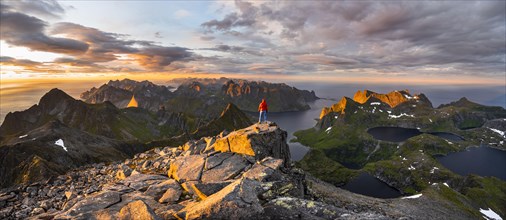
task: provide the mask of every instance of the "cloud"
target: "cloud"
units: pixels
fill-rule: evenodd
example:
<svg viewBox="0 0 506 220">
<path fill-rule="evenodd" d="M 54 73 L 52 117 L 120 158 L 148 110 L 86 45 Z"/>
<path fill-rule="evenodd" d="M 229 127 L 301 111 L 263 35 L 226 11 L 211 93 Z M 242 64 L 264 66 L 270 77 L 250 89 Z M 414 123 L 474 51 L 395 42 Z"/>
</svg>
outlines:
<svg viewBox="0 0 506 220">
<path fill-rule="evenodd" d="M 296 60 L 303 63 L 309 63 L 327 65 L 337 66 L 338 65 L 348 65 L 360 63 L 356 60 L 352 59 L 333 56 L 331 56 L 320 54 L 303 54 L 305 55 L 300 55 L 295 57 Z"/>
<path fill-rule="evenodd" d="M 18 0 L 14 1 L 10 1 L 8 6 L 18 11 L 28 14 L 32 14 L 48 18 L 60 18 L 62 14 L 64 14 L 65 10 L 57 1 L 53 0 L 39 0 L 35 1 L 31 0 Z"/>
<path fill-rule="evenodd" d="M 88 45 L 84 42 L 66 38 L 46 36 L 45 30 L 48 25 L 47 23 L 40 19 L 17 12 L 9 11 L 9 7 L 2 7 L 0 14 L 0 38 L 11 45 L 26 47 L 32 50 L 51 52 L 66 54 L 74 54 L 74 55 L 83 53 L 88 50 Z"/>
<path fill-rule="evenodd" d="M 205 37 L 215 37 L 215 41 L 232 42 L 243 50 L 255 50 L 265 58 L 260 63 L 272 62 L 280 63 L 287 72 L 321 71 L 331 73 L 335 70 L 355 70 L 374 69 L 379 72 L 426 74 L 426 69 L 446 70 L 436 74 L 468 74 L 504 76 L 506 47 L 506 23 L 505 1 L 469 2 L 424 2 L 402 1 L 397 2 L 325 1 L 308 2 L 304 1 L 265 2 L 251 1 L 235 1 L 234 8 L 220 18 L 212 19 L 201 24 Z M 224 47 L 215 50 L 231 52 L 238 52 Z M 260 47 L 256 42 L 266 42 L 265 47 Z M 259 63 L 256 58 L 251 58 L 251 63 Z M 478 70 L 488 70 L 483 73 Z"/>
<path fill-rule="evenodd" d="M 175 61 L 181 61 L 189 58 L 193 55 L 187 48 L 179 47 L 168 47 L 156 45 L 155 42 L 138 40 L 124 40 L 128 36 L 119 34 L 106 32 L 93 28 L 83 26 L 78 24 L 62 22 L 55 25 L 52 31 L 53 34 L 60 34 L 89 43 L 90 47 L 88 51 L 79 58 L 89 61 L 98 62 L 106 62 L 113 61 L 117 59 L 118 54 L 125 54 L 135 59 L 138 64 L 151 70 L 161 70 Z"/>
</svg>

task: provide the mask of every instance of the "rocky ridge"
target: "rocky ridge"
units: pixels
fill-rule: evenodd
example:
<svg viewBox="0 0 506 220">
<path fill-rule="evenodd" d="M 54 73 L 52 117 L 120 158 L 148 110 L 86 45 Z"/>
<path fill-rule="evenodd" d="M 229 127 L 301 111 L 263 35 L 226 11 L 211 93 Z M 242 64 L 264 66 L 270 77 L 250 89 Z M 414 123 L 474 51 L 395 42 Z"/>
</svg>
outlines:
<svg viewBox="0 0 506 220">
<path fill-rule="evenodd" d="M 144 81 L 136 81 L 128 79 L 121 80 L 111 80 L 106 84 L 103 85 L 98 88 L 93 87 L 88 91 L 83 92 L 80 96 L 85 102 L 93 104 L 104 103 L 102 102 L 109 101 L 119 108 L 125 108 L 133 95 L 135 95 L 136 100 L 140 103 L 140 107 L 153 111 L 157 111 L 163 104 L 166 100 L 172 97 L 172 93 L 171 91 L 172 87 L 155 84 L 146 80 Z"/>
<path fill-rule="evenodd" d="M 380 200 L 353 194 L 339 189 L 318 180 L 291 165 L 288 146 L 286 142 L 286 132 L 272 123 L 267 124 L 258 124 L 230 133 L 188 142 L 177 148 L 157 148 L 137 155 L 133 158 L 120 163 L 104 164 L 95 164 L 75 170 L 45 182 L 40 182 L 28 185 L 20 185 L 0 191 L 0 219 L 19 219 L 23 218 L 40 219 L 130 219 L 135 216 L 144 219 L 255 219 L 381 219 L 416 218 L 429 208 L 433 208 L 433 214 L 428 214 L 437 218 L 457 217 L 470 218 L 466 214 L 453 211 L 451 205 L 442 205 L 423 198 L 418 200 Z"/>
<path fill-rule="evenodd" d="M 262 81 L 251 81 L 238 79 L 218 78 L 220 79 L 204 78 L 182 78 L 169 81 L 168 84 L 179 86 L 174 91 L 169 87 L 161 85 L 156 85 L 150 82 L 146 81 L 139 82 L 127 79 L 122 80 L 110 81 L 98 88 L 93 88 L 81 94 L 81 99 L 88 103 L 96 104 L 108 101 L 112 103 L 119 108 L 125 108 L 130 99 L 134 94 L 141 107 L 153 112 L 163 108 L 171 112 L 181 112 L 204 119 L 204 120 L 218 117 L 221 111 L 228 103 L 232 103 L 239 107 L 239 109 L 246 111 L 256 111 L 258 106 L 262 98 L 267 98 L 269 102 L 271 112 L 281 112 L 307 110 L 309 107 L 308 103 L 318 99 L 313 91 L 300 90 L 282 83 L 269 83 Z"/>
</svg>

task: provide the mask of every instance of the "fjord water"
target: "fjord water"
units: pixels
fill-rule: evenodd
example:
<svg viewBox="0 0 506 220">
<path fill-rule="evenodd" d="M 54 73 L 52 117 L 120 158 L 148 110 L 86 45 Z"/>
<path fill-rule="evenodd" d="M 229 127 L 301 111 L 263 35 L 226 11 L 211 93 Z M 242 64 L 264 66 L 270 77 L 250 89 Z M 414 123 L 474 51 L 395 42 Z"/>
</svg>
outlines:
<svg viewBox="0 0 506 220">
<path fill-rule="evenodd" d="M 353 179 L 345 185 L 340 188 L 342 188 L 352 192 L 373 197 L 380 198 L 396 198 L 402 196 L 400 192 L 394 188 L 389 186 L 368 173 L 363 173 Z"/>
<path fill-rule="evenodd" d="M 378 140 L 394 142 L 402 142 L 412 137 L 426 133 L 443 138 L 450 141 L 463 141 L 463 138 L 455 134 L 447 132 L 422 132 L 415 128 L 391 127 L 375 127 L 367 130 L 368 133 Z"/>
<path fill-rule="evenodd" d="M 435 158 L 444 166 L 453 172 L 462 175 L 474 174 L 481 176 L 493 176 L 506 181 L 506 152 L 504 151 L 484 146 L 479 147 L 473 147 L 461 152 L 452 153 L 445 156 L 439 156 Z"/>
</svg>

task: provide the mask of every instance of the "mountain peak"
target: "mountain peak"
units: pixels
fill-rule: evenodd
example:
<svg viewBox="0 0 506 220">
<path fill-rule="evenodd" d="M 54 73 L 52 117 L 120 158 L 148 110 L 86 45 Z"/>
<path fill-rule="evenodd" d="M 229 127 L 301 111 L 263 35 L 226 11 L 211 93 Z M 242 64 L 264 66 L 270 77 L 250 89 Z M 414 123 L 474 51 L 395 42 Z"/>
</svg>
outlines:
<svg viewBox="0 0 506 220">
<path fill-rule="evenodd" d="M 417 100 L 419 99 L 419 95 L 412 95 L 408 92 L 410 91 L 406 89 L 404 90 L 395 90 L 386 94 L 382 94 L 378 93 L 368 90 L 360 91 L 360 90 L 356 92 L 353 98 L 353 100 L 361 104 L 363 104 L 370 100 L 368 99 L 375 98 L 382 102 L 387 104 L 391 107 L 393 108 L 400 104 L 410 100 Z"/>
<path fill-rule="evenodd" d="M 456 101 L 446 104 L 441 104 L 438 108 L 446 107 L 450 106 L 459 107 L 474 107 L 483 106 L 481 105 L 471 101 L 465 97 L 463 97 Z"/>
<path fill-rule="evenodd" d="M 66 100 L 72 100 L 70 101 L 76 100 L 63 91 L 57 88 L 54 88 L 52 89 L 40 98 L 39 105 L 42 106 L 53 103 L 57 103 Z"/>
</svg>

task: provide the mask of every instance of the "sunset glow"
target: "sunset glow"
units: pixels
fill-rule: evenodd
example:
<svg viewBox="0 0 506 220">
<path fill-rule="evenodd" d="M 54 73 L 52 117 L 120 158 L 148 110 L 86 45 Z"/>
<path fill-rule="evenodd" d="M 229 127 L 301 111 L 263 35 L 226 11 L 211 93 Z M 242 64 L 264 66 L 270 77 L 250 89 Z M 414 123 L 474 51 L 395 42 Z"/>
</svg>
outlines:
<svg viewBox="0 0 506 220">
<path fill-rule="evenodd" d="M 119 4 L 115 1 L 49 1 L 2 1 L 0 76 L 2 81 L 28 79 L 105 79 L 124 78 L 162 80 L 178 77 L 222 77 L 275 80 L 305 80 L 316 81 L 433 84 L 483 84 L 504 85 L 506 81 L 505 66 L 506 59 L 505 18 L 505 1 L 419 2 L 404 2 L 400 4 L 388 2 L 304 1 L 271 2 L 267 1 L 181 1 L 130 1 Z"/>
</svg>

